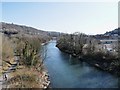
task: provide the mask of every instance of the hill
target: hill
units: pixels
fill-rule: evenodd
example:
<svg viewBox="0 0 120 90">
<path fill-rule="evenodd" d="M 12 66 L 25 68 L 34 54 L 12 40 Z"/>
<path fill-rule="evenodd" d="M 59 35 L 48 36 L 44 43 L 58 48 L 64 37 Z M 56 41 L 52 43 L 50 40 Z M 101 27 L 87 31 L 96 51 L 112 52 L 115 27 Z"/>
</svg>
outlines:
<svg viewBox="0 0 120 90">
<path fill-rule="evenodd" d="M 2 25 L 1 32 L 2 32 L 6 34 L 18 34 L 16 33 L 23 34 L 34 35 L 38 35 L 42 37 L 48 37 L 49 36 L 54 37 L 55 36 L 56 37 L 60 35 L 60 32 L 44 31 L 39 29 L 38 29 L 28 26 L 23 25 L 19 25 L 11 23 L 9 23 L 1 22 L 0 25 Z"/>
<path fill-rule="evenodd" d="M 104 35 L 116 36 L 120 35 L 120 28 L 118 28 L 116 29 L 105 33 Z"/>
</svg>

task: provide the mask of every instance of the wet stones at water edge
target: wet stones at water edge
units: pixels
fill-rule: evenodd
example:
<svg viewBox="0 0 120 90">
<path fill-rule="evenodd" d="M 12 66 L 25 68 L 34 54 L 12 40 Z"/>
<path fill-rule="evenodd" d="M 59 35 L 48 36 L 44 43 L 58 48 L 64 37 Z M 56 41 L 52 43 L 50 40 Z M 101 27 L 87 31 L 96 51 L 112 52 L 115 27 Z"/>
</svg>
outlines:
<svg viewBox="0 0 120 90">
<path fill-rule="evenodd" d="M 47 72 L 43 72 L 42 79 L 43 77 L 43 82 L 41 88 L 45 89 L 49 88 L 50 83 L 49 76 Z"/>
</svg>

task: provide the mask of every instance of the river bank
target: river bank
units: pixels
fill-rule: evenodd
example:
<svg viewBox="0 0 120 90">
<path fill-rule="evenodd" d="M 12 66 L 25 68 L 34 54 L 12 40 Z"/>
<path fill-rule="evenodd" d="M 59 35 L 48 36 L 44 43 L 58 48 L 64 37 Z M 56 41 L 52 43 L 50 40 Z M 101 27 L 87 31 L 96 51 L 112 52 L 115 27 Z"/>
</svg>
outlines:
<svg viewBox="0 0 120 90">
<path fill-rule="evenodd" d="M 44 66 L 43 61 L 39 54 L 42 54 L 38 51 L 40 51 L 41 44 L 42 42 L 40 37 L 38 36 L 33 36 L 19 37 L 19 35 L 14 36 L 10 36 L 2 35 L 4 36 L 3 41 L 4 39 L 3 48 L 3 55 L 2 74 L 3 76 L 6 75 L 8 76 L 7 80 L 2 80 L 2 87 L 5 88 L 38 88 L 45 89 L 49 87 L 50 82 L 48 73 Z M 46 43 L 47 41 L 48 40 L 43 41 Z"/>
<path fill-rule="evenodd" d="M 113 61 L 112 58 L 111 59 L 107 59 L 103 58 L 100 56 L 98 55 L 100 54 L 93 55 L 95 54 L 88 54 L 84 55 L 84 54 L 79 55 L 81 54 L 77 55 L 69 50 L 66 50 L 62 48 L 64 47 L 61 48 L 60 46 L 56 45 L 57 49 L 58 47 L 60 51 L 61 49 L 61 51 L 69 54 L 73 56 L 73 57 L 77 57 L 80 61 L 86 62 L 91 65 L 101 70 L 106 71 L 118 77 L 120 77 L 119 67 L 117 65 L 113 65 L 115 64 L 111 62 Z M 114 60 L 117 61 L 117 60 L 118 59 Z"/>
<path fill-rule="evenodd" d="M 25 87 L 32 88 L 36 88 L 36 87 L 44 89 L 50 88 L 49 87 L 50 82 L 48 72 L 44 67 L 44 65 L 42 66 L 43 68 L 40 73 L 36 68 L 33 68 L 35 67 L 29 68 L 25 66 L 20 64 L 20 56 L 15 53 L 14 55 L 15 59 L 13 63 L 11 63 L 11 65 L 8 69 L 7 71 L 3 72 L 3 76 L 1 77 L 4 77 L 4 75 L 7 75 L 7 80 L 4 79 L 0 82 L 2 82 L 2 87 L 3 89 L 8 88 L 27 88 Z M 31 73 L 32 72 L 34 73 Z"/>
</svg>

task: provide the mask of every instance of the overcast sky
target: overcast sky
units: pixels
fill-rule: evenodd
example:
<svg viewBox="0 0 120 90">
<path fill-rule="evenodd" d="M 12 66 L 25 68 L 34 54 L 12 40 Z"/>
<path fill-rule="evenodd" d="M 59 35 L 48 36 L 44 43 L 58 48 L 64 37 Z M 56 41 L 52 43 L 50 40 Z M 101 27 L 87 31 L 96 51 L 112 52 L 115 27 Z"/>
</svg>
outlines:
<svg viewBox="0 0 120 90">
<path fill-rule="evenodd" d="M 31 26 L 36 28 L 48 31 L 56 31 L 63 32 L 67 33 L 80 32 L 88 34 L 99 34 L 107 32 L 105 31 L 110 31 L 118 27 L 118 3 L 116 2 L 35 2 L 37 3 L 33 2 L 3 2 L 2 5 L 2 21 L 5 22 L 14 23 L 18 24 Z"/>
</svg>

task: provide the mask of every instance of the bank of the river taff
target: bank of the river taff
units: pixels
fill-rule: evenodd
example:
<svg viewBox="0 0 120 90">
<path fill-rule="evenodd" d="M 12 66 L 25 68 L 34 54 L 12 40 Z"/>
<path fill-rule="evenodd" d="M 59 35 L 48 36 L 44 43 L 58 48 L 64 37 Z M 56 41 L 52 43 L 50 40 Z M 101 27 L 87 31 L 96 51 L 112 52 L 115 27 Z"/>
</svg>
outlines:
<svg viewBox="0 0 120 90">
<path fill-rule="evenodd" d="M 56 41 L 51 41 L 46 45 L 43 47 L 46 48 L 47 54 L 46 53 L 47 57 L 45 59 L 44 63 L 47 69 L 50 76 L 51 86 L 53 88 L 117 88 L 118 86 L 118 78 L 114 76 L 109 73 L 98 69 L 84 62 L 82 62 L 76 58 L 70 56 L 70 55 L 60 51 L 56 46 Z"/>
</svg>

